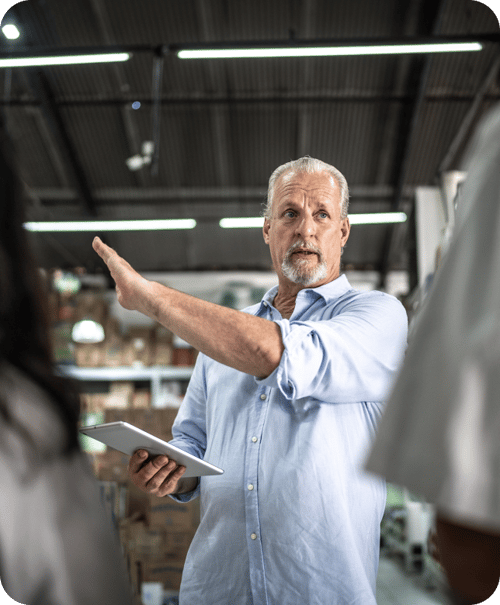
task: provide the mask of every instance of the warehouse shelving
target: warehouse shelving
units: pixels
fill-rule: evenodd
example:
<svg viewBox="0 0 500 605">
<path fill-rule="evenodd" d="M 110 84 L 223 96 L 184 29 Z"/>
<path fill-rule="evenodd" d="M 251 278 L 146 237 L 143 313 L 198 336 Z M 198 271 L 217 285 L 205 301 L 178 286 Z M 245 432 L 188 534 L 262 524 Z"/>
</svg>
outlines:
<svg viewBox="0 0 500 605">
<path fill-rule="evenodd" d="M 158 366 L 136 367 L 117 367 L 113 368 L 103 367 L 89 368 L 91 367 L 81 367 L 66 365 L 60 365 L 59 368 L 60 373 L 74 379 L 85 382 L 144 381 L 150 383 L 151 399 L 151 407 L 161 407 L 162 383 L 166 381 L 188 381 L 192 375 L 193 368 L 189 366 Z"/>
</svg>

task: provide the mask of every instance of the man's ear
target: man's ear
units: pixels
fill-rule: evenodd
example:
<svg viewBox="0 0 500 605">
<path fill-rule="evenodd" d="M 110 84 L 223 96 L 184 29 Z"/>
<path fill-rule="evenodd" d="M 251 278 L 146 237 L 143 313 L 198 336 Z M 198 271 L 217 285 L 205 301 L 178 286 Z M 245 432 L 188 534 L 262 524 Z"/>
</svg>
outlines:
<svg viewBox="0 0 500 605">
<path fill-rule="evenodd" d="M 341 221 L 341 246 L 344 247 L 349 237 L 351 228 L 349 218 L 347 217 Z"/>
<path fill-rule="evenodd" d="M 266 218 L 265 217 L 263 228 L 263 234 L 264 240 L 266 244 L 269 244 L 269 237 L 270 221 Z"/>
</svg>

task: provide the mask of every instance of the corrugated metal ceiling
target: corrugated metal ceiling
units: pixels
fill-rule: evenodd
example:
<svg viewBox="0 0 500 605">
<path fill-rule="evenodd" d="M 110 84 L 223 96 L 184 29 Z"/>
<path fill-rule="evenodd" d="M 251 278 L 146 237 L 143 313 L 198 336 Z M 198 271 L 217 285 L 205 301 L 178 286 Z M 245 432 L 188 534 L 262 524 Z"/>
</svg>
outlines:
<svg viewBox="0 0 500 605">
<path fill-rule="evenodd" d="M 14 142 L 23 176 L 35 199 L 30 218 L 80 218 L 94 211 L 98 216 L 135 217 L 194 216 L 202 221 L 198 230 L 188 235 L 156 234 L 140 245 L 141 235 L 117 235 L 109 238 L 138 270 L 269 269 L 269 259 L 259 233 L 225 233 L 216 226 L 221 216 L 259 214 L 270 172 L 281 163 L 308 153 L 334 164 L 347 176 L 352 192 L 351 212 L 411 207 L 413 187 L 435 184 L 445 157 L 447 169 L 459 167 L 461 153 L 472 127 L 499 96 L 498 43 L 487 43 L 482 52 L 435 56 L 425 59 L 413 56 L 219 61 L 181 61 L 172 53 L 165 54 L 161 92 L 160 129 L 152 132 L 154 52 L 136 52 L 126 64 L 44 68 L 40 70 L 0 70 L 3 119 Z M 329 38 L 335 39 L 498 34 L 498 24 L 490 8 L 471 0 L 413 1 L 396 0 L 335 2 L 328 0 L 243 0 L 30 0 L 16 5 L 7 15 L 22 31 L 21 42 L 0 42 L 0 53 L 6 54 L 17 45 L 58 48 L 119 45 L 156 47 L 183 44 Z M 351 267 L 380 269 L 409 268 L 406 227 L 373 227 L 354 228 L 343 259 Z M 82 264 L 92 271 L 98 266 L 88 249 L 89 237 L 35 236 L 41 262 L 46 266 Z M 160 139 L 158 173 L 154 176 L 148 167 L 132 173 L 124 162 L 157 134 Z M 453 157 L 446 156 L 462 125 L 468 125 Z M 142 103 L 140 110 L 130 108 L 134 100 Z"/>
</svg>

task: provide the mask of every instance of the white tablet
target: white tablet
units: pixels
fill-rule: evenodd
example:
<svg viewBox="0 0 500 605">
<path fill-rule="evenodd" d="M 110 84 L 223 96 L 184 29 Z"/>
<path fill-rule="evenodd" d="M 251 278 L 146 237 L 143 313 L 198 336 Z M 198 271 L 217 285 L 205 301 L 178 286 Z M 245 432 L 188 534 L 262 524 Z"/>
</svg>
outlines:
<svg viewBox="0 0 500 605">
<path fill-rule="evenodd" d="M 140 449 L 148 451 L 150 455 L 165 455 L 187 468 L 183 477 L 195 477 L 207 475 L 216 475 L 223 474 L 223 470 L 188 453 L 126 422 L 120 421 L 110 423 L 84 427 L 80 428 L 80 432 L 107 445 L 112 448 L 129 455 Z"/>
</svg>

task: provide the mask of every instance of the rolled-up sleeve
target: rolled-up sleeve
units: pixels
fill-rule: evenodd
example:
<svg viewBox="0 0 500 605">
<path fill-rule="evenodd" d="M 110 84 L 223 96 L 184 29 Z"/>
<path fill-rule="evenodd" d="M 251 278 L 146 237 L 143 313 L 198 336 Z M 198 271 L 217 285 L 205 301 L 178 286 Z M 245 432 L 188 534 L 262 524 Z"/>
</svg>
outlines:
<svg viewBox="0 0 500 605">
<path fill-rule="evenodd" d="M 296 400 L 307 397 L 328 403 L 340 403 L 366 401 L 381 401 L 385 399 L 394 377 L 402 361 L 406 345 L 407 327 L 407 317 L 403 306 L 395 297 L 379 292 L 373 292 L 371 296 L 362 296 L 347 303 L 338 314 L 328 319 L 299 321 L 287 320 L 275 321 L 280 327 L 285 348 L 279 365 L 271 375 L 257 382 L 279 390 L 287 400 Z"/>
</svg>

